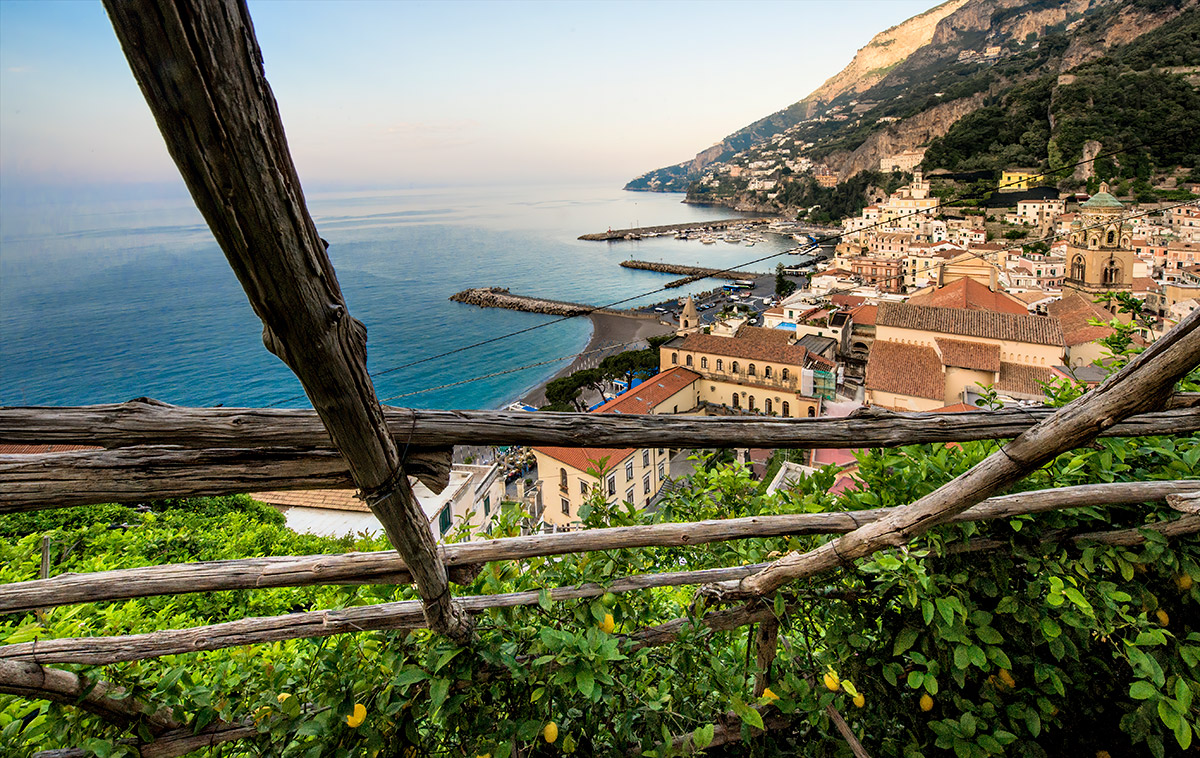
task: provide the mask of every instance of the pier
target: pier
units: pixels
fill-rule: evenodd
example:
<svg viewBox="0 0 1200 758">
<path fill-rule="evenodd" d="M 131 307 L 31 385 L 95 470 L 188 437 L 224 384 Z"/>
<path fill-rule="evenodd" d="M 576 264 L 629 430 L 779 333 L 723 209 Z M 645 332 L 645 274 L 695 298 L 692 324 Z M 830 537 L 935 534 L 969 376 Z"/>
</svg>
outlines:
<svg viewBox="0 0 1200 758">
<path fill-rule="evenodd" d="M 764 275 L 759 273 L 744 271 L 720 269 L 678 264 L 632 260 L 627 260 L 620 263 L 622 267 L 670 274 L 683 275 L 684 279 L 676 280 L 664 285 L 670 289 L 703 278 L 715 278 L 731 280 L 753 280 Z"/>
<path fill-rule="evenodd" d="M 484 307 L 499 308 L 567 317 L 597 314 L 604 314 L 651 320 L 658 320 L 658 316 L 653 313 L 603 308 L 583 304 L 512 294 L 508 288 L 489 287 L 467 289 L 452 295 L 449 300 Z"/>
<path fill-rule="evenodd" d="M 649 226 L 615 230 L 611 229 L 605 232 L 586 234 L 582 235 L 577 239 L 593 241 L 610 241 L 628 239 L 638 239 L 648 236 L 659 236 L 686 230 L 709 231 L 721 231 L 734 227 L 743 227 L 750 228 L 762 226 L 783 220 L 778 218 L 771 217 L 758 219 L 736 218 L 707 221 L 700 221 L 654 226 Z"/>
</svg>

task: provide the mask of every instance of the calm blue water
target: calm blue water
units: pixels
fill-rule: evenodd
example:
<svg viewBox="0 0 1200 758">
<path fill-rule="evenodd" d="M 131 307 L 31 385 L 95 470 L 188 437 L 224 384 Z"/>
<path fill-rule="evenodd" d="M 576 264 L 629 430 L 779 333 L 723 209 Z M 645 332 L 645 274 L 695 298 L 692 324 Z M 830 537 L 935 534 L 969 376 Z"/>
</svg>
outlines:
<svg viewBox="0 0 1200 758">
<path fill-rule="evenodd" d="M 5 195 L 0 206 L 0 405 L 76 405 L 124 401 L 141 395 L 188 406 L 307 406 L 297 379 L 260 344 L 260 326 L 227 263 L 189 198 L 175 191 L 110 189 L 89 195 Z M 308 204 L 329 250 L 352 313 L 368 326 L 369 363 L 381 399 L 571 354 L 583 348 L 590 334 L 590 321 L 572 319 L 455 355 L 383 374 L 378 372 L 502 334 L 553 321 L 552 317 L 462 305 L 446 300 L 452 293 L 471 286 L 508 286 L 513 292 L 602 305 L 659 288 L 673 277 L 620 268 L 619 261 L 632 258 L 729 267 L 794 245 L 774 236 L 754 247 L 663 238 L 621 243 L 582 242 L 578 235 L 603 229 L 728 217 L 729 210 L 683 205 L 679 195 L 628 193 L 612 187 L 520 187 L 310 194 Z M 434 408 L 492 408 L 511 401 L 564 366 L 565 361 L 396 400 L 395 404 Z M 642 305 L 682 293 L 675 290 L 637 298 Z M 782 257 L 752 267 L 769 271 Z M 713 287 L 712 281 L 693 285 L 692 291 Z"/>
</svg>

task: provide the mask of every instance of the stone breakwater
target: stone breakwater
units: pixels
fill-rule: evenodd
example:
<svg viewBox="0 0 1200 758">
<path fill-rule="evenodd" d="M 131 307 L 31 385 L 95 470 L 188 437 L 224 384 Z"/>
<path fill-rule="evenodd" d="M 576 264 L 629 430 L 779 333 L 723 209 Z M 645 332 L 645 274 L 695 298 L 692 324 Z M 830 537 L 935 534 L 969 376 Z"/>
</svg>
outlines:
<svg viewBox="0 0 1200 758">
<path fill-rule="evenodd" d="M 777 217 L 754 219 L 739 217 L 740 218 L 689 222 L 673 224 L 620 229 L 582 235 L 577 239 L 592 241 L 610 241 L 626 239 L 640 239 L 647 236 L 659 236 L 672 234 L 676 232 L 693 230 L 711 232 L 722 231 L 735 227 L 743 227 L 747 229 L 756 229 L 781 220 Z"/>
<path fill-rule="evenodd" d="M 686 279 L 674 281 L 665 286 L 670 287 L 676 287 L 688 282 L 703 278 L 715 278 L 731 280 L 753 280 L 763 275 L 754 272 L 720 269 L 686 265 L 634 260 L 627 260 L 620 263 L 621 267 L 679 275 L 684 275 Z"/>
<path fill-rule="evenodd" d="M 614 315 L 651 320 L 657 320 L 657 314 L 595 307 L 583 304 L 512 294 L 508 288 L 494 287 L 472 288 L 457 293 L 448 298 L 452 301 L 483 307 L 499 308 L 566 317 L 600 314 Z"/>
</svg>

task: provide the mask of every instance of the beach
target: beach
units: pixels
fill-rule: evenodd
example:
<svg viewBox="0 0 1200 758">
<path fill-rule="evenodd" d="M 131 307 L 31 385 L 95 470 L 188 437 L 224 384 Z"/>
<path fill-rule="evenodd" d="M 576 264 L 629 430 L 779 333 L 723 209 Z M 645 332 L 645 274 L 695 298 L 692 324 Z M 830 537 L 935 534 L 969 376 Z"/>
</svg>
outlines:
<svg viewBox="0 0 1200 758">
<path fill-rule="evenodd" d="M 520 398 L 520 402 L 536 407 L 546 404 L 544 390 L 549 382 L 579 370 L 596 366 L 606 357 L 639 347 L 630 343 L 673 332 L 675 327 L 656 320 L 608 314 L 595 313 L 588 316 L 592 323 L 592 333 L 586 347 L 571 363 L 542 383 L 530 390 Z"/>
</svg>

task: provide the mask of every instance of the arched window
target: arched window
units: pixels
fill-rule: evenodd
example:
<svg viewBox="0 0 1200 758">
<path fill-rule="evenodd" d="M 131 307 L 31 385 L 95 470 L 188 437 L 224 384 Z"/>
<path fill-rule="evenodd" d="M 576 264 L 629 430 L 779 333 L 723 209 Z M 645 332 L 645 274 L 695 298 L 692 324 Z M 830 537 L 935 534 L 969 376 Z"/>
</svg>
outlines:
<svg viewBox="0 0 1200 758">
<path fill-rule="evenodd" d="M 737 361 L 733 361 L 731 365 L 731 369 L 734 374 L 735 372 L 735 374 L 739 372 L 739 364 Z"/>
<path fill-rule="evenodd" d="M 756 369 L 755 364 L 752 363 L 748 365 L 748 376 L 756 376 Z"/>
<path fill-rule="evenodd" d="M 783 367 L 781 374 L 782 380 L 787 381 L 789 378 L 789 369 Z"/>
<path fill-rule="evenodd" d="M 1077 255 L 1072 259 L 1071 266 L 1071 270 L 1070 279 L 1077 281 L 1083 281 L 1085 276 L 1086 268 L 1083 256 L 1081 255 Z"/>
<path fill-rule="evenodd" d="M 1103 269 L 1103 282 L 1105 285 L 1122 284 L 1122 274 L 1120 266 L 1115 260 L 1110 259 Z"/>
<path fill-rule="evenodd" d="M 772 367 L 768 365 L 764 369 L 764 378 L 771 378 L 772 374 Z"/>
<path fill-rule="evenodd" d="M 716 370 L 718 371 L 722 371 L 723 369 L 723 363 L 722 359 L 717 359 L 716 362 Z"/>
<path fill-rule="evenodd" d="M 671 355 L 671 360 L 672 364 L 677 364 L 678 362 L 678 354 L 674 351 Z"/>
<path fill-rule="evenodd" d="M 748 398 L 748 408 L 752 411 L 756 410 L 755 398 L 752 394 Z"/>
<path fill-rule="evenodd" d="M 764 402 L 764 411 L 769 415 L 772 411 L 772 400 L 768 397 Z"/>
<path fill-rule="evenodd" d="M 693 356 L 689 354 L 689 355 L 686 356 L 685 362 L 686 366 L 690 367 L 693 366 Z"/>
<path fill-rule="evenodd" d="M 565 468 L 560 468 L 560 489 L 564 492 L 568 492 L 568 474 Z"/>
<path fill-rule="evenodd" d="M 807 410 L 807 413 L 808 417 L 815 417 L 816 415 L 815 407 L 811 406 L 809 406 Z"/>
<path fill-rule="evenodd" d="M 786 417 L 790 417 L 790 405 L 788 401 L 783 401 L 781 409 L 782 416 Z"/>
<path fill-rule="evenodd" d="M 739 395 L 735 392 L 732 397 L 732 408 L 739 408 L 740 404 Z"/>
<path fill-rule="evenodd" d="M 701 357 L 700 362 L 700 367 L 704 369 L 708 369 L 708 361 L 707 357 Z"/>
<path fill-rule="evenodd" d="M 1110 229 L 1107 233 L 1106 242 L 1107 244 L 1111 245 L 1115 243 L 1116 236 L 1115 231 Z"/>
</svg>

